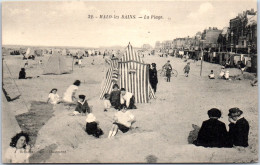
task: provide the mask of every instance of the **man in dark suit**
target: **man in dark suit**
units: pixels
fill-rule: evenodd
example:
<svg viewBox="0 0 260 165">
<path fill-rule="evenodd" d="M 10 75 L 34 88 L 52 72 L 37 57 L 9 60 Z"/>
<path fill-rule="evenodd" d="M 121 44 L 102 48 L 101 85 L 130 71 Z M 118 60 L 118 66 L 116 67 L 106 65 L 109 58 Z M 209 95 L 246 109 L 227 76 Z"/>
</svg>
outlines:
<svg viewBox="0 0 260 165">
<path fill-rule="evenodd" d="M 232 108 L 230 109 L 229 110 L 229 115 L 228 113 L 229 119 L 229 123 L 230 121 L 229 128 L 229 142 L 231 147 L 234 146 L 238 146 L 247 147 L 248 145 L 249 124 L 250 123 L 242 116 L 243 112 L 243 111 L 238 108 Z"/>
<path fill-rule="evenodd" d="M 198 136 L 196 141 L 194 141 L 194 144 L 198 146 L 211 147 L 225 147 L 227 143 L 227 132 L 226 127 L 224 123 L 218 120 L 221 116 L 221 111 L 215 108 L 213 108 L 208 111 L 208 115 L 210 119 L 203 122 L 202 125 L 201 129 L 199 131 Z"/>
</svg>

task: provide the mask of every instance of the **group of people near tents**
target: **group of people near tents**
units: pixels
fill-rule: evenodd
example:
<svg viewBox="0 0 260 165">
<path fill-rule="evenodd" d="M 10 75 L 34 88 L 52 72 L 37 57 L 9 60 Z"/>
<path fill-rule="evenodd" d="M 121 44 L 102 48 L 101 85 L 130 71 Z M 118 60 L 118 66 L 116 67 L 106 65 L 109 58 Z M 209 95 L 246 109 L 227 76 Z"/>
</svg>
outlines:
<svg viewBox="0 0 260 165">
<path fill-rule="evenodd" d="M 104 112 L 110 111 L 112 110 L 116 111 L 115 115 L 113 119 L 112 127 L 109 133 L 109 138 L 116 135 L 117 131 L 120 130 L 124 133 L 130 130 L 131 126 L 134 121 L 134 115 L 128 109 L 136 109 L 135 102 L 135 98 L 133 94 L 127 91 L 122 87 L 119 91 L 119 86 L 114 83 L 112 92 L 110 94 L 106 93 L 104 96 Z M 76 97 L 76 93 L 81 83 L 78 79 L 73 84 L 68 87 L 64 94 L 62 100 L 57 93 L 57 89 L 55 88 L 50 91 L 47 101 L 47 103 L 56 104 L 63 103 L 69 105 L 76 105 L 75 109 L 71 115 L 74 116 L 80 115 L 87 116 L 86 121 L 86 127 L 85 129 L 88 134 L 93 136 L 99 138 L 103 133 L 102 129 L 100 128 L 95 116 L 93 113 L 93 108 L 88 103 L 85 95 L 79 95 L 78 100 Z"/>
</svg>

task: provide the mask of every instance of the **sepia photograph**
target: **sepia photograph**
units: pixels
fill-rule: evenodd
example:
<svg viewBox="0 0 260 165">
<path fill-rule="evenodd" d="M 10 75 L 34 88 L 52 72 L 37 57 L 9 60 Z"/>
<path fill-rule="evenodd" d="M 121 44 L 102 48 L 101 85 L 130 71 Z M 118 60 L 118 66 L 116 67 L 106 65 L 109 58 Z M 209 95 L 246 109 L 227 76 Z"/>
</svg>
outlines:
<svg viewBox="0 0 260 165">
<path fill-rule="evenodd" d="M 258 163 L 258 120 L 257 35 L 257 0 L 187 0 L 97 1 L 43 1 L 7 1 L 1 1 L 2 13 L 2 121 L 2 163 L 174 163 Z"/>
</svg>

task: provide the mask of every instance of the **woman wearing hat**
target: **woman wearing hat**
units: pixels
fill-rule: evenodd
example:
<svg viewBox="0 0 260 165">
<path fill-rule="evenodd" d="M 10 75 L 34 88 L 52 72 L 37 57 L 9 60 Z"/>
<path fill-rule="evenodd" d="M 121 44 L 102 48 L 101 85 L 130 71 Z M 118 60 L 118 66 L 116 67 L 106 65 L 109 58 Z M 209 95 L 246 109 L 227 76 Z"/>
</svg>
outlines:
<svg viewBox="0 0 260 165">
<path fill-rule="evenodd" d="M 238 108 L 232 108 L 230 109 L 229 110 L 229 115 L 228 113 L 229 118 L 230 119 L 228 119 L 230 123 L 229 126 L 229 142 L 231 146 L 238 146 L 247 147 L 248 145 L 248 141 L 249 125 L 248 121 L 242 116 L 243 112 L 243 111 Z"/>
<path fill-rule="evenodd" d="M 227 132 L 226 127 L 224 123 L 218 120 L 221 116 L 221 111 L 215 108 L 213 108 L 208 111 L 208 115 L 210 119 L 203 122 L 200 130 L 198 134 L 197 140 L 193 143 L 198 146 L 211 147 L 225 147 L 227 143 Z"/>
</svg>

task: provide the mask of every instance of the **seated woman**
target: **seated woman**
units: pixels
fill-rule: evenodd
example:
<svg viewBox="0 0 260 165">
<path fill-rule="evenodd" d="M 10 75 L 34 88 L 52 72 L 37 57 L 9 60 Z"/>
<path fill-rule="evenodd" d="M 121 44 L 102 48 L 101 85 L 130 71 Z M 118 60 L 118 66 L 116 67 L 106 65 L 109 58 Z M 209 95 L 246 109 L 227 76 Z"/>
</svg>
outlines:
<svg viewBox="0 0 260 165">
<path fill-rule="evenodd" d="M 20 72 L 19 73 L 19 79 L 26 79 L 26 75 L 25 68 L 21 68 Z"/>
<path fill-rule="evenodd" d="M 115 136 L 118 131 L 118 129 L 124 133 L 128 132 L 130 129 L 132 125 L 132 124 L 135 120 L 135 118 L 133 114 L 129 111 L 128 112 L 125 106 L 124 108 L 116 113 L 114 117 L 114 121 L 111 129 L 109 133 L 108 138 L 110 138 L 114 136 Z"/>
<path fill-rule="evenodd" d="M 121 88 L 120 92 L 121 90 L 120 100 L 121 106 L 122 107 L 120 108 L 125 107 L 128 109 L 136 109 L 138 108 L 134 105 L 135 101 L 135 98 L 133 94 L 129 92 L 125 92 L 127 91 L 123 88 Z"/>
<path fill-rule="evenodd" d="M 197 140 L 194 141 L 194 144 L 198 146 L 211 147 L 226 147 L 228 143 L 227 140 L 228 140 L 226 127 L 224 123 L 218 120 L 221 116 L 221 111 L 215 108 L 213 108 L 208 111 L 208 115 L 210 119 L 203 122 L 198 134 Z"/>
<path fill-rule="evenodd" d="M 76 96 L 75 98 L 76 90 L 77 92 L 79 85 L 80 87 L 81 82 L 78 80 L 77 80 L 72 84 L 74 85 L 70 85 L 67 89 L 63 96 L 63 101 L 67 103 L 74 103 L 74 105 L 77 101 Z"/>
<path fill-rule="evenodd" d="M 234 108 L 229 109 L 229 113 L 228 115 L 230 124 L 229 125 L 229 143 L 230 147 L 236 146 L 247 147 L 248 147 L 248 139 L 249 129 L 250 127 L 248 122 L 243 116 L 243 111 L 236 107 Z"/>
<path fill-rule="evenodd" d="M 96 120 L 96 117 L 91 113 L 90 112 L 87 116 L 86 121 L 86 131 L 88 135 L 92 135 L 97 138 L 98 138 L 102 135 L 104 134 L 102 130 L 99 128 L 98 123 Z"/>
<path fill-rule="evenodd" d="M 28 134 L 22 132 L 17 134 L 11 139 L 10 147 L 7 150 L 5 156 L 6 162 L 4 163 L 29 163 L 30 150 L 30 146 L 28 145 L 29 139 L 30 141 Z"/>
<path fill-rule="evenodd" d="M 121 104 L 120 103 L 120 93 L 119 86 L 116 84 L 114 84 L 112 88 L 112 92 L 110 93 L 110 97 L 109 99 L 112 106 L 116 109 L 120 109 Z"/>
</svg>

